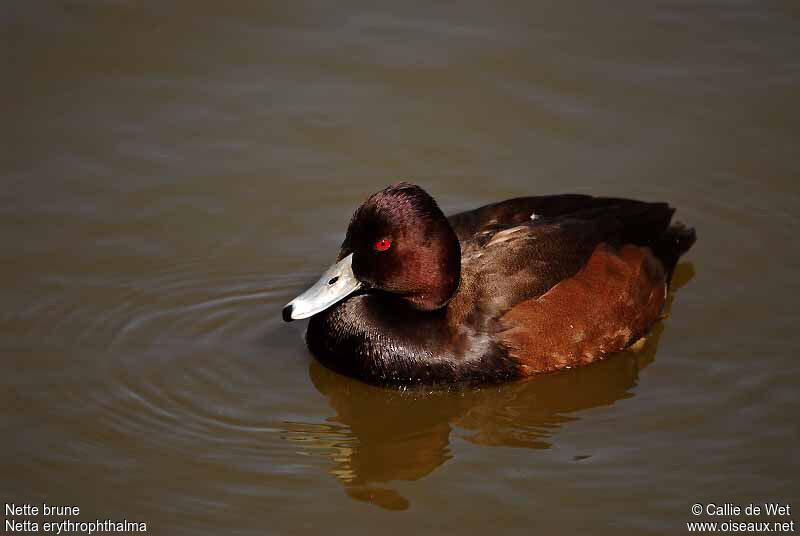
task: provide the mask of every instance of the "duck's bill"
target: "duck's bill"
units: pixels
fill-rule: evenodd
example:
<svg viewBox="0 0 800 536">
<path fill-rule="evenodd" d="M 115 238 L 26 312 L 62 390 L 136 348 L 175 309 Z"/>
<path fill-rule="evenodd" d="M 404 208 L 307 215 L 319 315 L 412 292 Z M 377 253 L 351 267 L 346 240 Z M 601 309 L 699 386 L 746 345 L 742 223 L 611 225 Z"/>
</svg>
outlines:
<svg viewBox="0 0 800 536">
<path fill-rule="evenodd" d="M 352 270 L 352 253 L 330 267 L 313 286 L 290 302 L 283 308 L 283 319 L 288 322 L 294 320 L 308 318 L 326 309 L 357 290 L 361 287 L 361 283 L 357 280 Z"/>
</svg>

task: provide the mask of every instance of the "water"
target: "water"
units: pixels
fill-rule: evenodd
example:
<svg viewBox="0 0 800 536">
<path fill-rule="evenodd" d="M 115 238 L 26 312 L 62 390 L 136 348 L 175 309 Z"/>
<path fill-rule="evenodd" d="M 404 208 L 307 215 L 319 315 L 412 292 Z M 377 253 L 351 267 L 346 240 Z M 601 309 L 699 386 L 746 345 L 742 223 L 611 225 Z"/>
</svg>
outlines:
<svg viewBox="0 0 800 536">
<path fill-rule="evenodd" d="M 692 503 L 798 502 L 798 268 L 800 93 L 800 13 L 794 1 L 624 2 L 611 9 L 599 3 L 408 4 L 385 8 L 369 3 L 162 2 L 146 6 L 132 1 L 20 2 L 3 8 L 4 55 L 2 188 L 0 192 L 0 425 L 2 429 L 0 494 L 5 502 L 80 506 L 80 518 L 142 521 L 155 535 L 458 532 L 683 534 Z M 574 192 L 670 201 L 700 238 L 679 268 L 671 314 L 640 353 L 623 353 L 595 366 L 519 383 L 464 392 L 421 394 L 381 390 L 335 375 L 314 362 L 301 341 L 305 322 L 282 324 L 279 308 L 306 287 L 334 259 L 352 211 L 367 195 L 401 178 L 422 184 L 449 213 L 517 195 Z"/>
</svg>

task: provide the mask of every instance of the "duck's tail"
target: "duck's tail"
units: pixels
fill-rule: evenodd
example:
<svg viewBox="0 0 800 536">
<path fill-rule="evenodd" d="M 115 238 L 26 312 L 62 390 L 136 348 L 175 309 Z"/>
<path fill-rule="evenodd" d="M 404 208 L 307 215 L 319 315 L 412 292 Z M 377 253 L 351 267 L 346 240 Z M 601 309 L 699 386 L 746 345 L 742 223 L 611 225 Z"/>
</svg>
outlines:
<svg viewBox="0 0 800 536">
<path fill-rule="evenodd" d="M 664 266 L 669 284 L 676 265 L 680 257 L 689 250 L 696 240 L 695 230 L 679 222 L 671 222 L 676 209 L 663 202 L 654 203 L 612 198 L 602 199 L 597 200 L 598 206 L 578 214 L 591 214 L 591 210 L 600 211 L 603 215 L 607 214 L 623 224 L 619 230 L 621 241 L 649 247 Z"/>
<path fill-rule="evenodd" d="M 689 250 L 696 240 L 696 233 L 694 228 L 689 228 L 681 223 L 674 223 L 667 228 L 660 238 L 652 247 L 654 253 L 658 259 L 662 262 L 667 273 L 667 282 L 670 282 L 676 265 L 680 257 Z"/>
</svg>

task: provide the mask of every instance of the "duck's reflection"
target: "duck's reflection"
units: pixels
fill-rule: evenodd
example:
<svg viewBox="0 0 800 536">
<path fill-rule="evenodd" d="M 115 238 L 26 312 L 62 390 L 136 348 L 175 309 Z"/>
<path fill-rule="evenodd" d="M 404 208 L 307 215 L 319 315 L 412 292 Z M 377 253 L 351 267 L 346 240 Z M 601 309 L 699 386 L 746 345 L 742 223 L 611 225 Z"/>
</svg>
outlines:
<svg viewBox="0 0 800 536">
<path fill-rule="evenodd" d="M 320 449 L 335 462 L 334 474 L 351 497 L 390 509 L 406 509 L 409 502 L 387 485 L 393 481 L 413 481 L 426 476 L 453 456 L 449 448 L 450 435 L 454 427 L 464 440 L 483 445 L 545 449 L 551 446 L 550 439 L 565 423 L 579 418 L 576 411 L 610 405 L 619 400 L 634 396 L 630 389 L 637 384 L 638 372 L 653 361 L 663 326 L 660 322 L 639 349 L 626 351 L 586 367 L 498 386 L 442 392 L 406 392 L 373 387 L 330 371 L 315 361 L 310 365 L 310 376 L 315 386 L 329 401 L 336 414 L 327 424 L 286 423 L 287 439 L 303 443 L 309 449 Z M 688 280 L 692 272 L 689 266 L 683 273 Z"/>
</svg>

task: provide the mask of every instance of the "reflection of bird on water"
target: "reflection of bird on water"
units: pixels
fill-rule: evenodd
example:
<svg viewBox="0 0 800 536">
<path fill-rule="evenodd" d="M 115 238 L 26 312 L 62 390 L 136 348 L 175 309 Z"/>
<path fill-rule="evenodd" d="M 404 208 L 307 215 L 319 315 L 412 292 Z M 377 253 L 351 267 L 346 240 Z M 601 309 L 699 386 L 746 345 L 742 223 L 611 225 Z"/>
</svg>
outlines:
<svg viewBox="0 0 800 536">
<path fill-rule="evenodd" d="M 578 419 L 574 412 L 609 405 L 634 395 L 630 389 L 636 385 L 639 371 L 653 361 L 663 327 L 659 322 L 641 348 L 624 352 L 590 366 L 554 374 L 530 378 L 523 381 L 484 388 L 427 392 L 391 390 L 368 385 L 333 372 L 312 360 L 310 367 L 310 376 L 315 386 L 329 401 L 336 414 L 324 424 L 285 423 L 287 439 L 302 444 L 306 449 L 322 451 L 336 463 L 333 473 L 351 497 L 390 509 L 406 509 L 409 504 L 406 498 L 384 485 L 393 481 L 413 481 L 425 477 L 452 457 L 449 446 L 451 428 L 467 430 L 461 437 L 468 441 L 483 445 L 544 449 L 551 447 L 549 440 L 564 423 Z M 684 284 L 693 274 L 690 266 L 680 265 L 675 277 L 674 286 Z"/>
</svg>

